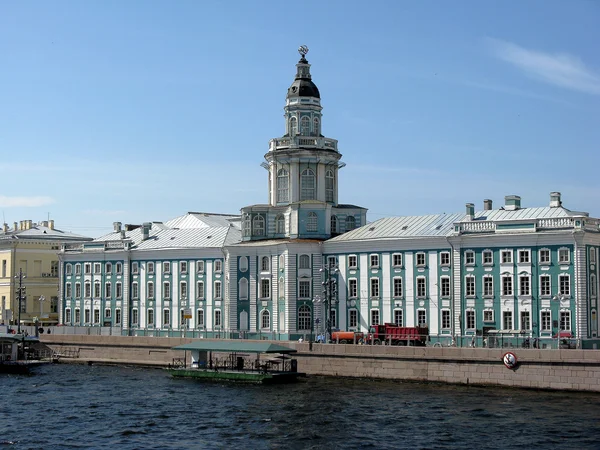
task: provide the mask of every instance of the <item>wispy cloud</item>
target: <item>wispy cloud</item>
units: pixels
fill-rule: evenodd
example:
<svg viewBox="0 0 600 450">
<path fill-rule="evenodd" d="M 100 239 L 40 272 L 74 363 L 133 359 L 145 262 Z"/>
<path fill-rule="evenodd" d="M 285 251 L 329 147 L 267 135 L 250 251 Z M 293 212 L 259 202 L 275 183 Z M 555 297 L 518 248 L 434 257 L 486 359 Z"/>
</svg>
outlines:
<svg viewBox="0 0 600 450">
<path fill-rule="evenodd" d="M 45 196 L 18 197 L 17 197 L 0 196 L 0 207 L 37 207 L 46 205 L 54 203 L 55 201 L 53 198 Z"/>
<path fill-rule="evenodd" d="M 554 85 L 583 92 L 600 95 L 600 75 L 588 68 L 578 57 L 563 53 L 557 53 L 553 54 L 527 49 L 513 43 L 488 37 L 487 42 L 496 57 L 518 68 L 532 77 Z"/>
</svg>

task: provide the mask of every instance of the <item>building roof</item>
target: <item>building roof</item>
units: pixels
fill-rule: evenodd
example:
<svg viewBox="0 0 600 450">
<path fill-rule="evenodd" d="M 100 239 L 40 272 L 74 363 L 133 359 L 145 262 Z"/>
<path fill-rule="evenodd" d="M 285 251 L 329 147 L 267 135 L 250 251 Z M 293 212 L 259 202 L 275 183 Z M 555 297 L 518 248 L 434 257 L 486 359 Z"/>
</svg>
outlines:
<svg viewBox="0 0 600 450">
<path fill-rule="evenodd" d="M 297 352 L 297 350 L 280 345 L 267 342 L 256 342 L 244 340 L 229 341 L 225 340 L 201 340 L 173 347 L 174 350 L 189 350 L 208 351 L 246 353 L 273 353 L 284 354 Z"/>
<path fill-rule="evenodd" d="M 6 232 L 0 230 L 0 239 L 25 239 L 44 240 L 60 242 L 65 241 L 77 241 L 92 240 L 92 238 L 65 231 L 39 224 L 32 224 L 31 228 L 23 230 L 10 230 Z"/>
<path fill-rule="evenodd" d="M 240 215 L 219 214 L 198 212 L 188 212 L 187 214 L 177 217 L 166 222 L 166 225 L 171 228 L 190 228 L 223 227 L 228 227 L 232 223 L 240 229 Z"/>
<path fill-rule="evenodd" d="M 505 210 L 504 208 L 489 210 L 479 211 L 474 214 L 474 220 L 500 221 L 525 220 L 553 218 L 581 216 L 587 216 L 589 213 L 571 211 L 563 207 L 554 207 L 546 206 L 544 207 L 521 208 L 514 210 Z"/>
</svg>

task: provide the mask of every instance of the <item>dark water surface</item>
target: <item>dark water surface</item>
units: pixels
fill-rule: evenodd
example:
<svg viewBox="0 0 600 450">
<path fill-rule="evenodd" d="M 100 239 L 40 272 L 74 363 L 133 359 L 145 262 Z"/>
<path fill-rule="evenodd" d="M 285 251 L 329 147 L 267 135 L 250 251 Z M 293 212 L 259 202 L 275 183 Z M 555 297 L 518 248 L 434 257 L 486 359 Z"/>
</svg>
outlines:
<svg viewBox="0 0 600 450">
<path fill-rule="evenodd" d="M 121 367 L 64 365 L 39 367 L 36 374 L 28 377 L 0 375 L 0 448 L 21 449 L 115 448 L 122 449 L 398 449 L 402 448 L 421 449 L 453 448 L 600 449 L 600 395 L 590 394 L 546 392 L 378 381 L 313 378 L 295 385 L 263 386 L 206 383 L 195 380 L 173 379 L 161 370 Z"/>
</svg>

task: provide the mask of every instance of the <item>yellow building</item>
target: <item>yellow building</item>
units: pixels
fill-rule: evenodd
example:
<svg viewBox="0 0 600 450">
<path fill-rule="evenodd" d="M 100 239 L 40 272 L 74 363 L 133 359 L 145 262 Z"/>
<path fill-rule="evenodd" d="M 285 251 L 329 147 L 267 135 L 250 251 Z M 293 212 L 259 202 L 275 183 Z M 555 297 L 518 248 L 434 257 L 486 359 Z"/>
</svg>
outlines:
<svg viewBox="0 0 600 450">
<path fill-rule="evenodd" d="M 22 325 L 33 325 L 37 319 L 44 325 L 54 325 L 58 323 L 58 295 L 59 273 L 58 253 L 62 243 L 71 242 L 88 241 L 93 239 L 56 229 L 52 220 L 34 223 L 30 219 L 14 223 L 12 229 L 5 223 L 0 233 L 0 324 L 11 325 L 17 324 L 19 319 Z M 19 290 L 21 286 L 21 298 L 19 302 Z"/>
</svg>

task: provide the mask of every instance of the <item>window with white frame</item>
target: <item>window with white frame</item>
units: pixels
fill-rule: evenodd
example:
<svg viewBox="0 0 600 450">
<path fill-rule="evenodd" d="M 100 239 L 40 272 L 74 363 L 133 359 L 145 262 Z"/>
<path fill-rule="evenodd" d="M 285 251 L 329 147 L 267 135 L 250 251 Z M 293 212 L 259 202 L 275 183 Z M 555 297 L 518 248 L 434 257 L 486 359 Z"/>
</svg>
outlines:
<svg viewBox="0 0 600 450">
<path fill-rule="evenodd" d="M 100 322 L 100 310 L 98 309 L 94 309 L 94 324 L 99 324 Z"/>
<path fill-rule="evenodd" d="M 559 293 L 566 296 L 570 296 L 570 276 L 568 275 L 560 275 L 559 278 L 559 285 L 560 289 Z"/>
<path fill-rule="evenodd" d="M 267 256 L 263 256 L 261 259 L 261 271 L 263 272 L 267 272 L 270 270 L 269 257 Z"/>
<path fill-rule="evenodd" d="M 512 250 L 502 250 L 501 253 L 501 263 L 504 264 L 512 264 Z"/>
<path fill-rule="evenodd" d="M 483 322 L 486 323 L 490 323 L 494 322 L 494 313 L 493 309 L 487 309 L 483 310 Z"/>
<path fill-rule="evenodd" d="M 330 269 L 333 269 L 337 267 L 337 258 L 334 256 L 328 256 L 327 259 L 327 264 Z"/>
<path fill-rule="evenodd" d="M 180 296 L 182 299 L 186 299 L 188 296 L 188 286 L 187 281 L 181 281 L 180 284 Z"/>
<path fill-rule="evenodd" d="M 87 307 L 84 311 L 84 323 L 89 324 L 91 321 L 91 310 L 88 308 Z"/>
<path fill-rule="evenodd" d="M 551 296 L 551 279 L 550 275 L 541 275 L 540 278 L 540 295 L 544 297 L 548 297 Z"/>
<path fill-rule="evenodd" d="M 243 235 L 246 236 L 251 236 L 251 219 L 249 214 L 243 214 L 242 218 L 244 219 L 242 220 L 243 226 Z"/>
<path fill-rule="evenodd" d="M 379 255 L 377 254 L 371 254 L 370 257 L 370 267 L 373 268 L 378 268 L 379 266 Z"/>
<path fill-rule="evenodd" d="M 380 314 L 379 310 L 375 309 L 374 309 L 372 310 L 371 311 L 371 326 L 378 326 L 379 324 L 379 320 Z"/>
<path fill-rule="evenodd" d="M 290 136 L 295 136 L 298 134 L 298 130 L 297 119 L 296 117 L 292 116 L 289 121 L 289 132 Z"/>
<path fill-rule="evenodd" d="M 475 311 L 473 310 L 468 310 L 466 311 L 465 312 L 465 317 L 466 329 L 469 330 L 473 330 L 476 328 Z"/>
<path fill-rule="evenodd" d="M 71 283 L 66 283 L 65 296 L 67 298 L 71 298 L 72 296 L 72 287 Z"/>
<path fill-rule="evenodd" d="M 163 284 L 163 291 L 162 295 L 164 299 L 170 299 L 171 297 L 171 283 L 168 281 L 164 281 Z"/>
<path fill-rule="evenodd" d="M 123 294 L 122 286 L 122 282 L 118 282 L 115 284 L 116 298 L 118 299 L 122 298 Z"/>
<path fill-rule="evenodd" d="M 357 296 L 357 279 L 349 279 L 348 282 L 348 297 L 351 298 L 356 298 Z"/>
<path fill-rule="evenodd" d="M 69 308 L 68 307 L 65 311 L 65 318 L 64 323 L 66 324 L 70 324 L 71 322 L 71 309 Z"/>
<path fill-rule="evenodd" d="M 520 275 L 519 280 L 519 295 L 524 296 L 528 296 L 531 294 L 530 289 L 530 276 L 528 275 Z"/>
<path fill-rule="evenodd" d="M 139 289 L 138 282 L 133 282 L 132 285 L 132 298 L 134 299 L 138 299 L 139 297 Z"/>
<path fill-rule="evenodd" d="M 530 312 L 528 311 L 521 311 L 520 314 L 520 320 L 521 318 L 520 325 L 521 325 L 520 329 L 523 330 L 529 330 L 531 329 L 531 325 Z"/>
<path fill-rule="evenodd" d="M 446 267 L 450 266 L 450 253 L 448 252 L 441 252 L 440 255 L 440 265 Z"/>
<path fill-rule="evenodd" d="M 512 311 L 503 311 L 502 315 L 503 317 L 503 329 L 506 330 L 512 330 L 513 328 L 513 318 Z"/>
<path fill-rule="evenodd" d="M 483 276 L 483 296 L 489 298 L 493 297 L 494 295 L 494 288 L 493 277 L 489 275 L 485 275 L 487 276 Z"/>
<path fill-rule="evenodd" d="M 311 200 L 315 199 L 316 187 L 315 174 L 312 170 L 307 168 L 301 172 L 300 183 L 300 200 Z"/>
<path fill-rule="evenodd" d="M 338 220 L 336 215 L 332 215 L 330 221 L 330 231 L 332 234 L 336 234 L 339 233 L 338 226 Z"/>
<path fill-rule="evenodd" d="M 204 310 L 202 309 L 198 309 L 197 312 L 196 323 L 198 328 L 204 328 L 205 324 Z"/>
<path fill-rule="evenodd" d="M 116 274 L 118 275 L 122 274 L 123 270 L 123 264 L 121 262 L 117 262 L 116 265 Z"/>
<path fill-rule="evenodd" d="M 357 256 L 355 255 L 349 255 L 348 260 L 348 265 L 350 269 L 356 269 L 357 267 Z"/>
<path fill-rule="evenodd" d="M 403 266 L 403 260 L 402 256 L 404 256 L 400 253 L 394 253 L 392 256 L 392 258 L 393 266 L 397 268 Z"/>
<path fill-rule="evenodd" d="M 306 116 L 305 116 L 301 118 L 300 125 L 300 134 L 303 136 L 309 136 L 310 134 L 310 118 Z"/>
<path fill-rule="evenodd" d="M 418 277 L 416 281 L 417 281 L 417 298 L 425 298 L 426 296 L 426 281 L 424 277 Z"/>
<path fill-rule="evenodd" d="M 356 328 L 358 325 L 358 313 L 356 309 L 352 309 L 348 311 L 349 317 L 349 328 Z"/>
<path fill-rule="evenodd" d="M 560 330 L 563 331 L 570 331 L 571 329 L 571 315 L 570 311 L 566 310 L 561 310 L 560 313 Z"/>
<path fill-rule="evenodd" d="M 165 274 L 169 274 L 171 271 L 171 263 L 167 261 L 163 262 L 163 273 Z"/>
<path fill-rule="evenodd" d="M 137 307 L 132 309 L 132 314 L 131 319 L 132 325 L 137 325 L 139 322 L 139 316 Z"/>
<path fill-rule="evenodd" d="M 450 310 L 446 309 L 442 309 L 441 312 L 441 329 L 446 330 L 450 329 L 451 327 L 451 319 Z"/>
<path fill-rule="evenodd" d="M 75 297 L 77 298 L 81 298 L 81 283 L 76 283 L 75 286 Z"/>
<path fill-rule="evenodd" d="M 589 292 L 590 290 L 590 296 L 595 297 L 597 293 L 597 284 L 596 275 L 592 274 L 591 276 L 590 274 L 590 287 Z"/>
<path fill-rule="evenodd" d="M 512 296 L 513 294 L 513 279 L 512 275 L 507 274 L 502 276 L 502 295 L 505 296 Z"/>
<path fill-rule="evenodd" d="M 441 277 L 440 280 L 440 296 L 443 298 L 449 298 L 450 296 L 451 291 L 450 284 L 450 278 L 448 277 Z"/>
<path fill-rule="evenodd" d="M 94 298 L 100 298 L 101 296 L 101 287 L 99 279 L 94 282 Z"/>
<path fill-rule="evenodd" d="M 483 265 L 493 265 L 493 252 L 490 250 L 484 250 L 482 253 L 482 261 Z"/>
<path fill-rule="evenodd" d="M 589 250 L 589 262 L 593 264 L 594 263 L 596 262 L 596 249 L 592 247 Z"/>
<path fill-rule="evenodd" d="M 261 298 L 270 298 L 270 279 L 266 278 L 262 278 L 260 281 L 260 290 Z"/>
<path fill-rule="evenodd" d="M 72 273 L 72 263 L 71 265 L 70 263 L 65 265 L 65 274 L 67 275 L 71 275 Z"/>
<path fill-rule="evenodd" d="M 106 275 L 111 275 L 112 273 L 112 264 L 111 262 L 107 262 L 105 265 L 105 271 Z"/>
<path fill-rule="evenodd" d="M 518 260 L 520 264 L 526 264 L 530 263 L 530 250 L 526 249 L 523 249 L 518 251 Z"/>
<path fill-rule="evenodd" d="M 567 248 L 562 248 L 558 250 L 558 259 L 560 264 L 569 264 L 570 262 L 570 250 Z"/>
<path fill-rule="evenodd" d="M 101 264 L 99 263 L 94 263 L 94 274 L 100 274 L 101 272 Z"/>
<path fill-rule="evenodd" d="M 91 263 L 85 263 L 84 266 L 84 272 L 87 276 L 87 274 L 91 274 Z"/>
<path fill-rule="evenodd" d="M 215 281 L 214 284 L 214 299 L 216 300 L 220 300 L 222 297 L 222 285 L 221 281 Z"/>
<path fill-rule="evenodd" d="M 154 310 L 152 309 L 148 309 L 147 312 L 147 326 L 152 327 L 153 327 L 155 323 L 154 316 Z"/>
<path fill-rule="evenodd" d="M 539 250 L 539 263 L 543 265 L 546 265 L 551 263 L 551 253 L 549 249 L 545 248 Z"/>
<path fill-rule="evenodd" d="M 345 231 L 350 231 L 356 228 L 356 221 L 354 217 L 352 216 L 347 216 L 345 222 Z"/>
<path fill-rule="evenodd" d="M 76 275 L 80 275 L 81 273 L 81 264 L 76 264 L 75 267 L 75 273 Z"/>
<path fill-rule="evenodd" d="M 217 260 L 214 261 L 214 269 L 215 273 L 220 273 L 222 270 L 222 260 L 217 259 Z"/>
<path fill-rule="evenodd" d="M 197 290 L 196 294 L 197 298 L 201 300 L 205 298 L 205 286 L 203 281 L 198 281 L 197 284 Z"/>
<path fill-rule="evenodd" d="M 399 309 L 395 309 L 394 312 L 394 324 L 397 326 L 403 326 L 404 322 L 403 321 L 403 310 Z"/>
<path fill-rule="evenodd" d="M 112 297 L 112 286 L 111 282 L 106 282 L 105 285 L 105 298 L 109 298 Z"/>
<path fill-rule="evenodd" d="M 419 327 L 423 327 L 427 326 L 427 319 L 426 310 L 422 309 L 418 309 L 417 312 L 417 323 Z"/>
<path fill-rule="evenodd" d="M 285 234 L 285 218 L 283 214 L 278 214 L 280 215 L 276 216 L 275 222 L 276 228 L 276 234 Z"/>
<path fill-rule="evenodd" d="M 300 255 L 299 258 L 299 269 L 310 269 L 310 259 L 309 255 Z"/>
<path fill-rule="evenodd" d="M 270 313 L 268 310 L 264 310 L 261 314 L 261 329 L 265 330 L 266 329 L 270 329 Z"/>
<path fill-rule="evenodd" d="M 248 298 L 248 279 L 246 278 L 241 278 L 239 282 L 239 298 L 242 300 L 247 300 Z"/>
<path fill-rule="evenodd" d="M 289 175 L 287 169 L 282 168 L 277 171 L 277 202 L 289 202 Z"/>
<path fill-rule="evenodd" d="M 425 267 L 426 263 L 425 253 L 421 252 L 417 252 L 419 253 L 416 253 L 416 266 L 419 267 Z"/>
<path fill-rule="evenodd" d="M 310 330 L 312 325 L 311 320 L 311 309 L 306 305 L 301 305 L 298 310 L 298 330 Z"/>
<path fill-rule="evenodd" d="M 540 313 L 540 323 L 541 323 L 540 327 L 540 331 L 545 332 L 551 332 L 552 330 L 551 311 L 547 310 L 542 310 Z"/>
<path fill-rule="evenodd" d="M 256 215 L 252 220 L 252 232 L 253 236 L 264 236 L 265 234 L 265 220 L 262 216 L 258 215 Z"/>
<path fill-rule="evenodd" d="M 170 310 L 168 309 L 164 309 L 163 312 L 163 327 L 170 327 L 171 323 L 171 317 Z"/>
<path fill-rule="evenodd" d="M 115 325 L 120 325 L 122 320 L 122 315 L 121 310 L 122 309 L 119 308 L 115 309 Z"/>
<path fill-rule="evenodd" d="M 147 265 L 147 270 L 148 274 L 154 274 L 155 270 L 155 266 L 154 262 L 148 262 Z"/>
<path fill-rule="evenodd" d="M 154 282 L 150 281 L 147 284 L 147 298 L 150 299 L 154 299 L 155 295 Z"/>
<path fill-rule="evenodd" d="M 333 202 L 334 200 L 334 172 L 331 170 L 327 170 L 325 176 L 325 198 L 326 202 Z"/>
<path fill-rule="evenodd" d="M 301 298 L 306 299 L 311 297 L 311 282 L 307 280 L 302 280 L 298 282 L 298 288 L 299 292 L 298 294 L 299 298 Z"/>
<path fill-rule="evenodd" d="M 188 269 L 188 265 L 187 261 L 180 261 L 179 264 L 180 273 L 185 274 L 187 273 Z"/>
<path fill-rule="evenodd" d="M 393 282 L 393 294 L 394 298 L 402 298 L 403 296 L 403 279 L 400 277 L 394 277 Z"/>
<path fill-rule="evenodd" d="M 89 282 L 85 282 L 84 287 L 84 294 L 85 298 L 90 298 L 91 296 L 91 283 Z"/>
<path fill-rule="evenodd" d="M 466 297 L 475 297 L 476 288 L 475 281 L 475 277 L 473 276 L 466 276 L 465 279 L 465 293 Z"/>
<path fill-rule="evenodd" d="M 81 319 L 80 308 L 75 308 L 74 316 L 74 320 L 75 324 L 79 324 L 81 323 Z"/>
<path fill-rule="evenodd" d="M 131 270 L 132 274 L 138 274 L 139 272 L 139 263 L 137 262 L 132 262 L 132 266 L 131 264 L 132 269 Z"/>
<path fill-rule="evenodd" d="M 371 278 L 370 283 L 370 297 L 373 298 L 379 298 L 379 279 L 377 278 Z"/>
<path fill-rule="evenodd" d="M 476 252 L 468 250 L 470 251 L 465 251 L 464 256 L 465 265 L 470 266 L 474 265 L 475 263 L 475 253 Z"/>
</svg>

